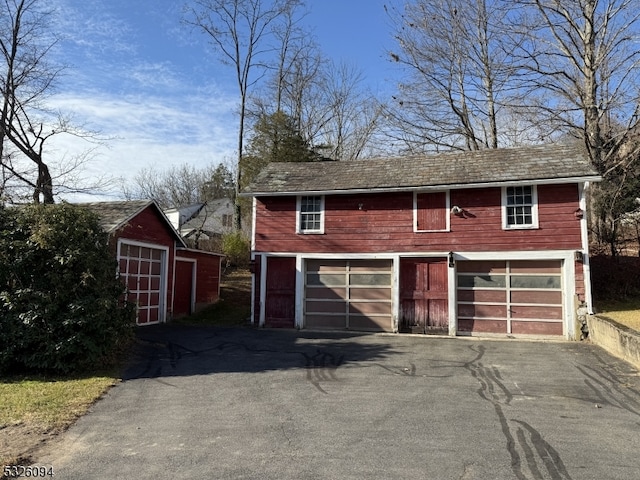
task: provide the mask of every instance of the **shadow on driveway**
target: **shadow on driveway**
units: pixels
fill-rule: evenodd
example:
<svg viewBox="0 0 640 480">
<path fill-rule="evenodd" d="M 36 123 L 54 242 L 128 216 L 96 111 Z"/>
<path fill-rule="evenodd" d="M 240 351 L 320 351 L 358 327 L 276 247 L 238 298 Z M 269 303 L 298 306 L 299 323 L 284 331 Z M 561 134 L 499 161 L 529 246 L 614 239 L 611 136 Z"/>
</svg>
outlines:
<svg viewBox="0 0 640 480">
<path fill-rule="evenodd" d="M 354 340 L 359 337 L 372 335 L 366 333 L 301 331 L 293 330 L 270 330 L 249 328 L 158 325 L 138 328 L 136 346 L 131 363 L 124 372 L 123 380 L 172 376 L 182 376 L 237 372 L 253 373 L 267 371 L 306 368 L 321 368 L 334 369 L 351 362 L 373 361 L 385 359 L 397 353 L 392 346 L 382 340 L 363 342 Z"/>
</svg>

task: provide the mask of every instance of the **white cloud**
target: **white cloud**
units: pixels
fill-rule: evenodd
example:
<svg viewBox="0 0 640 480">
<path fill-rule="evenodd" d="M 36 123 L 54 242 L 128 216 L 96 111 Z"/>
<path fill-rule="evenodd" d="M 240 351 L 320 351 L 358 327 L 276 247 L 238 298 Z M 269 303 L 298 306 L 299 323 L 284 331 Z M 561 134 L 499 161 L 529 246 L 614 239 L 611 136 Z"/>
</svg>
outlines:
<svg viewBox="0 0 640 480">
<path fill-rule="evenodd" d="M 105 175 L 114 178 L 130 179 L 143 168 L 153 167 L 159 170 L 169 169 L 170 165 L 188 163 L 199 167 L 222 162 L 233 157 L 237 130 L 237 121 L 232 113 L 235 100 L 231 98 L 203 96 L 189 96 L 177 98 L 165 98 L 146 96 L 120 98 L 106 94 L 90 94 L 67 93 L 57 95 L 51 99 L 50 106 L 74 113 L 74 123 L 99 133 L 100 138 L 106 139 L 101 146 L 74 136 L 62 135 L 55 137 L 49 146 L 49 155 L 60 160 L 80 155 L 90 149 L 92 159 L 85 167 L 84 175 L 87 182 Z M 112 195 L 121 193 L 120 187 L 111 190 Z"/>
</svg>

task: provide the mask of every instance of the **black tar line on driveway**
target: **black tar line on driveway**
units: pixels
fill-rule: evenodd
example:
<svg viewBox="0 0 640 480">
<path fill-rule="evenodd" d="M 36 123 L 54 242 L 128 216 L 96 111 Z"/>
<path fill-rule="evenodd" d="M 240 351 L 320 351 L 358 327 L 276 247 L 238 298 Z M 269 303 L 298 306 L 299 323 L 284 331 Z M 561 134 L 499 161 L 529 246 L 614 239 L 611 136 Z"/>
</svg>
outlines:
<svg viewBox="0 0 640 480">
<path fill-rule="evenodd" d="M 140 328 L 138 350 L 122 381 L 55 443 L 46 447 L 34 459 L 38 465 L 53 465 L 56 479 L 443 479 L 552 479 L 637 480 L 640 476 L 640 379 L 634 368 L 588 343 L 438 338 L 333 332 L 287 331 L 241 328 L 163 326 Z"/>
</svg>

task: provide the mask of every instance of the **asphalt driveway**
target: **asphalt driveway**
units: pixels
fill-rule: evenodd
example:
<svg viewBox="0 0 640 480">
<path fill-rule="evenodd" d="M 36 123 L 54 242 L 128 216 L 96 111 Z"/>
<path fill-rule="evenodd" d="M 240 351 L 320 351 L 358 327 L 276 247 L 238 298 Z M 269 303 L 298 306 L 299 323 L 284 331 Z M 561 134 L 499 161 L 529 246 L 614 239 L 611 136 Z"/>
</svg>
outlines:
<svg viewBox="0 0 640 480">
<path fill-rule="evenodd" d="M 504 341 L 285 331 L 161 326 L 140 329 L 140 349 L 123 382 L 114 388 L 54 444 L 35 457 L 37 465 L 52 465 L 57 479 L 436 479 L 553 479 L 636 480 L 640 475 L 640 378 L 637 371 L 592 345 L 583 343 Z"/>
</svg>

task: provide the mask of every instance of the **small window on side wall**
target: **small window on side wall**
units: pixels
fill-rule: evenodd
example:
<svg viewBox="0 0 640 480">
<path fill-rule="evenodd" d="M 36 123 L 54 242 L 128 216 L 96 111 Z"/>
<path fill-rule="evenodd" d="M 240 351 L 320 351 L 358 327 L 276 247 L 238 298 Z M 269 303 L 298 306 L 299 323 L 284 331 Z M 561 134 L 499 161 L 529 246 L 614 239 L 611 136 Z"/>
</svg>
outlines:
<svg viewBox="0 0 640 480">
<path fill-rule="evenodd" d="M 518 186 L 504 187 L 502 192 L 503 228 L 508 229 L 515 229 L 538 228 L 538 211 L 537 190 L 534 185 L 524 185 Z"/>
<path fill-rule="evenodd" d="M 308 234 L 320 234 L 324 233 L 324 196 L 301 196 L 297 198 L 297 222 L 296 229 L 297 233 Z"/>
</svg>

